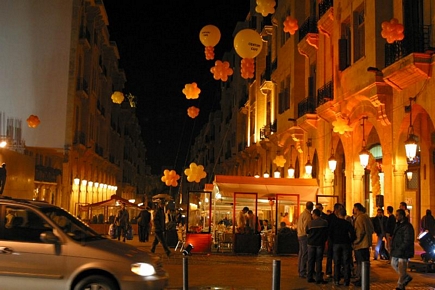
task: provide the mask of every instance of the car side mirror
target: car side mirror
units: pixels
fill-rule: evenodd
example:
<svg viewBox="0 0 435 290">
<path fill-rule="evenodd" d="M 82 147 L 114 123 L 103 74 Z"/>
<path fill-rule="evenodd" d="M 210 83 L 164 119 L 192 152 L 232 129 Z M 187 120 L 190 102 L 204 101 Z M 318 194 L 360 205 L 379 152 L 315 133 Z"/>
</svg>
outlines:
<svg viewBox="0 0 435 290">
<path fill-rule="evenodd" d="M 40 240 L 45 243 L 53 244 L 57 244 L 59 242 L 59 238 L 51 231 L 47 231 L 40 234 Z"/>
</svg>

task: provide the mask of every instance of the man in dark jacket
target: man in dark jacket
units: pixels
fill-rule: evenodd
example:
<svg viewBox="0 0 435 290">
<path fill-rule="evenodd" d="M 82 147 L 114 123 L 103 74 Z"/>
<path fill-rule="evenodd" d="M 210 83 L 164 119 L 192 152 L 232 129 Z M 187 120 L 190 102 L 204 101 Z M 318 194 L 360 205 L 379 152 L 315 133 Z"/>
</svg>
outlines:
<svg viewBox="0 0 435 290">
<path fill-rule="evenodd" d="M 139 241 L 142 242 L 147 242 L 149 238 L 150 225 L 151 219 L 151 214 L 149 211 L 149 207 L 146 207 L 146 209 L 141 210 L 138 216 L 137 215 L 138 225 L 138 229 Z"/>
<path fill-rule="evenodd" d="M 352 252 L 352 244 L 356 237 L 354 228 L 350 222 L 345 219 L 346 215 L 346 211 L 342 206 L 338 211 L 338 218 L 335 222 L 333 227 L 329 227 L 329 235 L 333 245 L 334 269 L 334 284 L 339 285 L 340 278 L 341 274 L 341 269 L 344 268 L 344 285 L 349 287 L 351 274 Z"/>
<path fill-rule="evenodd" d="M 129 214 L 126 208 L 126 204 L 122 202 L 121 208 L 118 212 L 117 215 L 115 219 L 115 223 L 117 227 L 117 232 L 118 236 L 117 237 L 119 241 L 122 235 L 123 241 L 124 243 L 127 235 L 127 231 L 129 224 Z"/>
<path fill-rule="evenodd" d="M 394 210 L 392 206 L 388 206 L 387 208 L 387 212 L 388 216 L 386 233 L 387 249 L 390 253 L 391 251 L 391 241 L 392 237 L 395 227 L 396 223 L 396 219 L 393 210 L 394 212 Z"/>
<path fill-rule="evenodd" d="M 327 251 L 326 272 L 327 279 L 332 278 L 332 270 L 333 268 L 332 263 L 334 259 L 333 250 L 333 242 L 329 235 L 327 242 Z M 334 205 L 334 209 L 332 213 L 328 215 L 327 216 L 328 225 L 328 229 L 330 229 L 334 227 L 334 223 L 338 218 L 339 211 L 343 208 L 344 208 L 342 204 L 341 203 L 337 203 L 335 204 Z"/>
<path fill-rule="evenodd" d="M 386 237 L 386 233 L 387 225 L 388 218 L 384 216 L 384 212 L 382 208 L 378 208 L 377 211 L 377 215 L 371 219 L 372 221 L 374 230 L 377 236 L 377 242 L 375 247 L 374 256 L 374 260 L 378 259 L 379 252 L 381 248 L 383 239 Z"/>
<path fill-rule="evenodd" d="M 414 229 L 406 217 L 406 212 L 402 209 L 398 209 L 396 212 L 396 217 L 397 223 L 393 235 L 391 245 L 391 264 L 395 271 L 399 274 L 399 278 L 396 289 L 404 289 L 407 284 L 412 281 L 413 278 L 407 274 L 408 263 L 408 259 L 414 257 Z"/>
<path fill-rule="evenodd" d="M 155 238 L 152 245 L 151 250 L 152 253 L 155 253 L 155 249 L 159 241 L 162 245 L 168 257 L 170 256 L 171 252 L 167 245 L 166 241 L 164 237 L 165 227 L 165 220 L 164 205 L 165 205 L 163 200 L 161 200 L 158 204 L 157 208 L 155 209 L 154 220 L 153 218 L 154 226 L 154 230 Z"/>
<path fill-rule="evenodd" d="M 322 261 L 324 252 L 325 243 L 327 239 L 328 235 L 328 222 L 324 219 L 320 217 L 321 213 L 319 209 L 314 209 L 312 215 L 312 220 L 308 222 L 307 230 L 308 260 L 307 282 L 315 282 L 318 284 L 325 284 L 328 282 L 323 279 L 322 265 Z M 316 275 L 316 279 L 313 279 L 314 269 Z"/>
</svg>

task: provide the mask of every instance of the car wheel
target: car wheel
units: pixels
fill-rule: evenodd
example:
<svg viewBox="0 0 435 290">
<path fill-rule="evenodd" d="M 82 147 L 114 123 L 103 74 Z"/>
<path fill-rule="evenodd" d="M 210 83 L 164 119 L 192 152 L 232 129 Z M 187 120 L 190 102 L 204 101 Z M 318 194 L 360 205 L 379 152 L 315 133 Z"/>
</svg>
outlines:
<svg viewBox="0 0 435 290">
<path fill-rule="evenodd" d="M 103 276 L 95 275 L 91 275 L 93 276 L 88 276 L 84 278 L 77 283 L 74 288 L 74 290 L 117 290 L 119 289 L 117 285 L 109 278 Z"/>
</svg>

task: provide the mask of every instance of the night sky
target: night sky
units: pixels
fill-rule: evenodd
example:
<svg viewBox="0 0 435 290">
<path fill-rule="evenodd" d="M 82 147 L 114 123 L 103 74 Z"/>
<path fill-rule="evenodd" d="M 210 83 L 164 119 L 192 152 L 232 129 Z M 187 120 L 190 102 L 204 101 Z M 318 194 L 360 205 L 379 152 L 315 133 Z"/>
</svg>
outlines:
<svg viewBox="0 0 435 290">
<path fill-rule="evenodd" d="M 120 53 L 120 68 L 125 70 L 127 82 L 123 93 L 131 93 L 137 97 L 137 114 L 142 130 L 142 135 L 147 151 L 147 164 L 151 166 L 153 174 L 162 174 L 164 169 L 176 169 L 181 176 L 183 170 L 189 166 L 188 153 L 191 144 L 201 128 L 207 122 L 209 113 L 219 109 L 219 99 L 216 95 L 221 81 L 215 81 L 210 71 L 216 60 L 221 60 L 224 53 L 233 47 L 233 32 L 237 22 L 245 19 L 249 11 L 249 0 L 199 0 L 169 1 L 103 0 L 108 14 L 110 39 L 116 42 Z M 221 40 L 215 47 L 215 60 L 205 60 L 204 46 L 199 39 L 199 31 L 208 23 L 217 26 L 221 33 Z M 187 100 L 182 91 L 185 85 L 196 81 L 201 91 L 198 100 Z M 187 109 L 190 105 L 200 108 L 199 116 L 193 120 L 187 116 Z"/>
</svg>

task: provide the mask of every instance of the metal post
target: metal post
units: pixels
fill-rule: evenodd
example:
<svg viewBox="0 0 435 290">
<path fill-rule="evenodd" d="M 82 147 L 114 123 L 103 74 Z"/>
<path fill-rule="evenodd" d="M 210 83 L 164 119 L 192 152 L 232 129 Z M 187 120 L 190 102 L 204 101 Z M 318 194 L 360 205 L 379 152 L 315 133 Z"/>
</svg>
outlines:
<svg viewBox="0 0 435 290">
<path fill-rule="evenodd" d="M 280 279 L 281 265 L 281 261 L 279 260 L 273 260 L 273 269 L 272 286 L 272 290 L 279 290 L 280 288 Z"/>
<path fill-rule="evenodd" d="M 183 257 L 183 290 L 188 290 L 188 259 L 187 257 Z"/>
<path fill-rule="evenodd" d="M 368 261 L 364 261 L 362 262 L 361 283 L 361 289 L 364 290 L 369 290 L 370 280 L 370 262 Z"/>
</svg>

